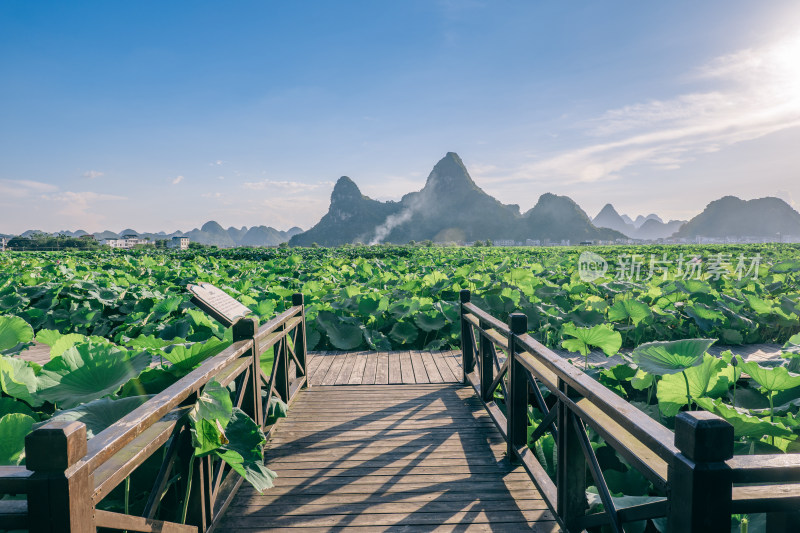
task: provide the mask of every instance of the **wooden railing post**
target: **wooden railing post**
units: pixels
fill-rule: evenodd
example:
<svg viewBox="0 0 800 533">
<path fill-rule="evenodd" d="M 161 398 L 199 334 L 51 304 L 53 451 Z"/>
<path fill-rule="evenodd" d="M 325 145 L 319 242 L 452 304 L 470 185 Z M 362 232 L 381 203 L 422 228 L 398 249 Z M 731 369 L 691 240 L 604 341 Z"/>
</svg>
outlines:
<svg viewBox="0 0 800 533">
<path fill-rule="evenodd" d="M 568 532 L 578 531 L 574 525 L 576 519 L 584 516 L 587 503 L 585 492 L 586 486 L 586 464 L 580 441 L 580 436 L 571 420 L 572 414 L 565 402 L 559 401 L 557 405 L 557 422 L 558 426 L 557 439 L 557 460 L 556 483 L 557 495 L 556 510 L 564 523 Z M 572 392 L 568 384 L 559 377 L 557 385 L 560 392 L 568 397 L 572 397 Z"/>
<path fill-rule="evenodd" d="M 527 444 L 527 404 L 528 392 L 527 381 L 524 368 L 516 357 L 516 342 L 517 336 L 525 334 L 527 330 L 527 315 L 520 313 L 514 313 L 509 316 L 509 325 L 510 331 L 508 348 L 509 368 L 507 411 L 507 455 L 512 462 L 518 462 L 516 450 Z"/>
<path fill-rule="evenodd" d="M 28 496 L 29 530 L 33 533 L 86 533 L 95 531 L 92 502 L 93 482 L 86 463 L 82 461 L 87 452 L 86 426 L 82 423 L 55 421 L 47 424 L 27 435 L 25 440 L 26 468 L 36 473 L 31 477 L 31 489 Z"/>
<path fill-rule="evenodd" d="M 273 364 L 276 366 L 275 383 L 275 390 L 284 402 L 288 403 L 290 399 L 289 394 L 289 365 L 290 367 L 288 348 L 288 337 L 284 336 L 274 347 L 274 360 Z M 286 329 L 285 323 L 280 326 L 279 332 Z"/>
<path fill-rule="evenodd" d="M 306 332 L 306 328 L 304 304 L 304 297 L 302 293 L 294 293 L 292 296 L 292 300 L 293 306 L 298 306 L 302 307 L 301 315 L 300 316 L 302 320 L 298 327 L 295 339 L 295 352 L 298 360 L 302 368 L 298 368 L 298 375 L 307 376 L 307 371 L 306 367 L 307 363 Z M 308 379 L 306 379 L 304 387 L 309 387 Z"/>
<path fill-rule="evenodd" d="M 233 341 L 238 342 L 244 340 L 252 340 L 252 362 L 249 376 L 245 389 L 245 399 L 242 403 L 242 409 L 262 428 L 264 420 L 261 393 L 260 351 L 257 339 L 258 326 L 258 319 L 245 318 L 240 320 L 233 325 Z"/>
<path fill-rule="evenodd" d="M 675 420 L 675 446 L 681 451 L 669 465 L 668 476 L 670 484 L 668 519 L 668 531 L 675 533 L 713 533 L 730 531 L 730 523 L 732 492 L 732 473 L 725 461 L 733 456 L 734 431 L 732 426 L 720 417 L 706 411 L 680 412 Z"/>
<path fill-rule="evenodd" d="M 473 332 L 470 324 L 464 318 L 465 311 L 464 304 L 471 302 L 471 292 L 467 289 L 460 290 L 461 334 L 462 363 L 463 379 L 463 383 L 468 385 L 468 380 L 467 375 L 473 371 L 475 366 L 475 356 L 473 348 Z"/>
<path fill-rule="evenodd" d="M 493 351 L 494 347 L 491 340 L 481 333 L 479 334 L 480 384 L 481 397 L 485 403 L 492 401 L 494 391 L 489 389 L 494 379 Z M 482 321 L 481 323 L 481 330 L 485 329 Z"/>
</svg>

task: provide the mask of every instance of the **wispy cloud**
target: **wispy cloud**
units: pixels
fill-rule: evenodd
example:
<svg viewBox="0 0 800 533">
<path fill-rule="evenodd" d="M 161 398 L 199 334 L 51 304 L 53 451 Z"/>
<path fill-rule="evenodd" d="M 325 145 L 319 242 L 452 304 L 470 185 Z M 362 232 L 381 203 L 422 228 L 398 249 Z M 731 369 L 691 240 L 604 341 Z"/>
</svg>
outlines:
<svg viewBox="0 0 800 533">
<path fill-rule="evenodd" d="M 209 166 L 222 166 L 225 162 L 221 160 L 217 160 L 210 163 L 209 162 Z"/>
<path fill-rule="evenodd" d="M 292 192 L 311 191 L 318 190 L 322 188 L 330 187 L 334 184 L 330 182 L 307 183 L 294 181 L 285 181 L 265 179 L 253 182 L 244 182 L 242 186 L 246 189 L 251 190 L 267 190 L 272 189 L 291 193 Z"/>
<path fill-rule="evenodd" d="M 70 190 L 47 195 L 46 199 L 51 202 L 55 209 L 55 213 L 61 216 L 64 224 L 73 227 L 96 227 L 108 218 L 102 212 L 109 212 L 105 205 L 109 202 L 125 200 L 125 197 L 88 191 L 74 192 Z"/>
<path fill-rule="evenodd" d="M 104 172 L 94 170 L 90 170 L 88 171 L 83 173 L 83 177 L 85 177 L 89 179 L 94 179 L 99 178 L 105 175 Z"/>
<path fill-rule="evenodd" d="M 14 199 L 25 198 L 54 192 L 58 190 L 57 186 L 50 184 L 36 181 L 24 180 L 20 180 L 0 179 L 0 199 Z"/>
<path fill-rule="evenodd" d="M 800 125 L 800 39 L 790 39 L 759 49 L 747 49 L 715 59 L 694 72 L 694 82 L 714 86 L 716 90 L 689 92 L 664 100 L 653 100 L 609 110 L 599 116 L 589 118 L 580 124 L 587 134 L 587 142 L 583 146 L 547 156 L 507 169 L 479 168 L 476 175 L 485 177 L 487 182 L 494 183 L 559 181 L 577 183 L 619 179 L 624 171 L 638 165 L 665 170 L 676 169 L 703 154 L 720 150 L 726 147 Z"/>
<path fill-rule="evenodd" d="M 184 179 L 185 179 L 183 175 L 179 175 L 173 179 L 172 182 L 173 185 L 177 185 L 184 181 Z"/>
</svg>

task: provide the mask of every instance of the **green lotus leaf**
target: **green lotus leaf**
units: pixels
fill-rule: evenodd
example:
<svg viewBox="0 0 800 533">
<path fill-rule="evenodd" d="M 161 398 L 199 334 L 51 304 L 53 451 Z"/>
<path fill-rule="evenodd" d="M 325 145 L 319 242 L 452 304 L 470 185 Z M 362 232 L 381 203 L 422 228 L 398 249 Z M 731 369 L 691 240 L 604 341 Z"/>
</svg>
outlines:
<svg viewBox="0 0 800 533">
<path fill-rule="evenodd" d="M 24 461 L 25 443 L 25 437 L 31 430 L 35 421 L 33 417 L 20 413 L 11 413 L 0 418 L 0 465 L 11 466 L 19 465 Z"/>
<path fill-rule="evenodd" d="M 573 352 L 578 352 L 587 357 L 592 346 L 600 349 L 608 356 L 615 355 L 621 347 L 622 343 L 621 335 L 610 326 L 605 324 L 600 324 L 590 328 L 584 328 L 576 327 L 572 324 L 566 324 L 563 329 L 563 334 L 575 337 L 572 339 L 566 339 L 562 341 L 562 347 Z"/>
<path fill-rule="evenodd" d="M 230 391 L 214 380 L 205 386 L 202 393 L 189 413 L 193 445 L 197 456 L 207 455 L 217 449 L 225 443 L 227 439 L 225 430 L 230 420 L 233 410 L 232 402 L 230 396 Z"/>
<path fill-rule="evenodd" d="M 206 341 L 187 344 L 175 344 L 167 347 L 161 351 L 163 357 L 169 361 L 176 367 L 184 371 L 189 371 L 204 360 L 221 352 L 232 343 L 228 341 L 221 341 L 215 337 L 212 337 Z"/>
<path fill-rule="evenodd" d="M 793 353 L 800 353 L 800 333 L 794 335 L 784 344 L 783 349 L 784 352 Z"/>
<path fill-rule="evenodd" d="M 139 353 L 122 349 L 114 345 L 89 342 L 69 348 L 60 356 L 54 358 L 43 367 L 39 377 L 39 385 L 38 396 L 55 404 L 62 408 L 68 408 L 113 394 L 130 379 L 136 377 L 150 364 L 151 356 L 146 352 Z"/>
<path fill-rule="evenodd" d="M 38 387 L 39 380 L 30 364 L 23 360 L 5 356 L 0 356 L 0 387 L 4 393 L 12 397 L 26 402 L 35 408 L 43 404 L 43 400 L 36 395 Z"/>
<path fill-rule="evenodd" d="M 391 343 L 387 337 L 380 331 L 369 329 L 365 329 L 364 333 L 364 337 L 371 349 L 378 351 L 390 351 L 392 347 Z"/>
<path fill-rule="evenodd" d="M 800 387 L 800 374 L 790 373 L 784 366 L 778 366 L 771 368 L 762 367 L 756 361 L 746 362 L 739 355 L 737 358 L 741 371 L 747 374 L 766 390 L 771 392 L 787 390 L 796 387 Z"/>
<path fill-rule="evenodd" d="M 261 492 L 273 486 L 273 480 L 278 476 L 265 466 L 263 461 L 262 448 L 267 439 L 257 424 L 238 408 L 234 408 L 230 422 L 226 429 L 227 443 L 220 447 L 215 453 L 254 487 L 257 491 Z"/>
<path fill-rule="evenodd" d="M 327 311 L 323 311 L 318 314 L 317 319 L 317 325 L 321 327 L 327 334 L 334 347 L 341 350 L 353 350 L 359 347 L 363 341 L 362 329 L 355 325 L 344 322 L 342 318 Z"/>
<path fill-rule="evenodd" d="M 608 320 L 613 321 L 626 321 L 630 320 L 635 326 L 641 322 L 652 318 L 652 313 L 648 305 L 640 301 L 632 299 L 626 299 L 614 303 L 608 310 Z"/>
<path fill-rule="evenodd" d="M 421 312 L 417 314 L 414 320 L 415 324 L 422 330 L 426 332 L 437 331 L 444 327 L 447 323 L 445 316 L 441 313 L 437 311 L 430 311 L 428 312 Z"/>
<path fill-rule="evenodd" d="M 389 332 L 389 337 L 396 342 L 400 344 L 410 344 L 414 342 L 418 335 L 418 329 L 413 323 L 406 321 L 397 321 Z"/>
<path fill-rule="evenodd" d="M 32 327 L 24 319 L 14 316 L 0 316 L 0 354 L 16 348 L 21 344 L 25 344 L 31 342 L 34 336 Z"/>
<path fill-rule="evenodd" d="M 89 402 L 68 410 L 57 411 L 48 421 L 77 421 L 86 424 L 87 438 L 92 438 L 146 402 L 151 396 L 135 396 L 116 400 L 103 398 Z"/>
<path fill-rule="evenodd" d="M 185 343 L 186 339 L 179 338 L 168 340 L 158 338 L 152 335 L 139 335 L 138 337 L 130 339 L 124 340 L 123 344 L 131 348 L 146 349 L 152 349 L 154 350 L 164 348 L 171 345 Z"/>
<path fill-rule="evenodd" d="M 9 397 L 0 397 L 0 417 L 7 415 L 5 414 L 18 413 L 25 414 L 32 417 L 37 418 L 37 416 L 31 408 L 25 403 Z"/>
<path fill-rule="evenodd" d="M 662 377 L 657 386 L 657 397 L 659 401 L 659 407 L 664 415 L 670 417 L 675 416 L 679 411 L 681 407 L 687 404 L 686 379 L 689 382 L 689 392 L 693 400 L 707 396 L 712 397 L 719 396 L 727 392 L 730 383 L 727 376 L 720 371 L 728 365 L 722 360 L 705 353 L 701 364 L 685 370 L 686 378 L 678 373 L 669 374 Z"/>
<path fill-rule="evenodd" d="M 704 355 L 708 349 L 717 340 L 713 339 L 688 339 L 675 341 L 659 341 L 642 344 L 633 351 L 631 355 L 632 360 L 644 371 L 657 375 L 675 374 L 702 363 Z"/>
<path fill-rule="evenodd" d="M 780 262 L 776 264 L 770 268 L 770 272 L 777 273 L 783 273 L 796 272 L 800 271 L 800 260 L 792 259 L 794 260 L 789 260 Z"/>
<path fill-rule="evenodd" d="M 741 410 L 724 404 L 721 399 L 701 398 L 697 398 L 697 404 L 705 410 L 720 416 L 733 425 L 735 437 L 743 437 L 760 438 L 764 436 L 789 437 L 793 435 L 793 431 L 778 423 L 772 423 L 767 420 L 752 416 Z"/>
<path fill-rule="evenodd" d="M 650 387 L 653 383 L 655 379 L 654 375 L 643 371 L 640 367 L 636 373 L 631 379 L 631 385 L 634 389 L 639 390 L 644 390 Z"/>
</svg>

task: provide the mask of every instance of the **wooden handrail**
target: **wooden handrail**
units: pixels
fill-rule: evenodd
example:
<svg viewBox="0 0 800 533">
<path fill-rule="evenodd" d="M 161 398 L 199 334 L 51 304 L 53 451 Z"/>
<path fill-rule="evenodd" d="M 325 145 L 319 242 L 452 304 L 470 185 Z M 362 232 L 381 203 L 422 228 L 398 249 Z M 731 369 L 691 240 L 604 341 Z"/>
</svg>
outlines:
<svg viewBox="0 0 800 533">
<path fill-rule="evenodd" d="M 143 404 L 127 415 L 92 438 L 88 444 L 88 452 L 85 459 L 91 472 L 129 443 L 151 425 L 160 420 L 192 394 L 197 392 L 217 375 L 233 364 L 252 347 L 252 341 L 239 341 L 217 355 L 205 361 L 196 369 Z"/>
<path fill-rule="evenodd" d="M 242 480 L 237 474 L 234 484 L 219 459 L 187 460 L 193 453 L 184 415 L 203 387 L 213 380 L 218 380 L 225 386 L 237 380 L 235 405 L 240 406 L 263 428 L 264 415 L 263 388 L 260 355 L 275 345 L 274 375 L 280 374 L 284 387 L 270 386 L 267 395 L 277 392 L 288 404 L 300 388 L 307 386 L 306 371 L 305 316 L 302 294 L 292 296 L 292 306 L 260 327 L 255 319 L 244 318 L 233 324 L 234 343 L 196 368 L 88 441 L 84 424 L 79 422 L 49 422 L 26 437 L 27 467 L 0 467 L 0 493 L 28 494 L 28 507 L 0 508 L 0 525 L 21 523 L 19 509 L 26 508 L 31 532 L 48 531 L 51 522 L 66 526 L 72 532 L 94 531 L 95 527 L 116 525 L 132 531 L 167 530 L 204 532 L 229 502 Z M 154 519 L 161 496 L 151 497 L 145 508 L 145 517 L 95 511 L 95 506 L 144 462 L 169 441 L 169 446 L 154 486 L 156 492 L 161 495 L 173 468 L 189 468 L 188 478 L 182 474 L 188 504 L 188 526 Z"/>
<path fill-rule="evenodd" d="M 507 455 L 513 461 L 521 463 L 564 531 L 571 532 L 606 525 L 621 533 L 625 522 L 666 516 L 669 532 L 722 532 L 728 530 L 731 513 L 767 512 L 771 530 L 785 532 L 800 530 L 800 455 L 733 456 L 733 427 L 722 418 L 704 411 L 684 412 L 677 414 L 674 433 L 527 334 L 527 317 L 520 313 L 512 313 L 506 326 L 472 303 L 470 291 L 461 290 L 462 363 L 465 384 L 471 384 L 508 446 Z M 586 431 L 587 426 L 593 428 L 604 441 L 650 481 L 666 498 L 621 509 L 616 508 Z M 558 467 L 554 484 L 528 446 L 528 403 L 531 396 L 544 417 L 530 438 L 536 440 L 549 431 L 557 442 Z M 605 511 L 586 515 L 587 466 L 593 477 Z M 490 362 L 496 346 L 509 356 L 497 372 Z M 537 388 L 543 384 L 557 402 L 546 404 Z M 495 401 L 496 390 L 499 386 L 504 399 Z M 751 486 L 755 482 L 769 485 Z"/>
<path fill-rule="evenodd" d="M 670 460 L 679 452 L 674 443 L 674 433 L 622 398 L 544 346 L 528 334 L 518 337 L 518 344 L 551 371 L 556 377 L 597 406 L 607 415 L 666 461 Z M 559 394 L 556 389 L 555 394 Z"/>
</svg>

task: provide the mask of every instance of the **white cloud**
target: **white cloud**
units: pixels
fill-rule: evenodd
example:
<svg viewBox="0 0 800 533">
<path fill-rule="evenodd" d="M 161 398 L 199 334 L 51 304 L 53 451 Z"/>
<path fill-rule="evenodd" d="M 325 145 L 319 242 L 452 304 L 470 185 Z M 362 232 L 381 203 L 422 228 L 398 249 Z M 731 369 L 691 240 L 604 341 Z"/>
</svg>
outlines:
<svg viewBox="0 0 800 533">
<path fill-rule="evenodd" d="M 172 184 L 175 185 L 179 184 L 184 180 L 184 176 L 183 175 L 179 175 L 172 180 Z"/>
<path fill-rule="evenodd" d="M 209 162 L 209 166 L 222 166 L 224 163 L 225 162 L 221 160 L 217 160 L 210 163 Z"/>
<path fill-rule="evenodd" d="M 698 70 L 695 81 L 705 84 L 715 84 L 715 90 L 682 94 L 668 100 L 653 100 L 609 110 L 599 116 L 583 121 L 589 139 L 596 139 L 582 147 L 542 157 L 509 169 L 478 168 L 476 175 L 483 175 L 489 183 L 526 183 L 537 182 L 584 183 L 618 179 L 622 172 L 639 165 L 665 170 L 673 170 L 703 154 L 718 151 L 726 147 L 800 125 L 800 39 L 791 39 L 760 49 L 749 49 L 715 59 Z"/>
<path fill-rule="evenodd" d="M 58 187 L 54 185 L 37 181 L 23 180 L 0 179 L 0 200 L 14 198 L 14 199 L 23 198 L 50 193 L 57 191 Z"/>
<path fill-rule="evenodd" d="M 101 177 L 105 175 L 104 172 L 92 170 L 83 173 L 83 177 L 85 177 L 91 179 L 95 179 Z"/>
<path fill-rule="evenodd" d="M 276 189 L 283 192 L 293 193 L 307 191 L 319 190 L 320 188 L 332 186 L 331 182 L 306 183 L 294 181 L 285 181 L 264 179 L 260 181 L 252 182 L 244 182 L 242 186 L 246 189 L 251 190 L 263 190 Z"/>
</svg>

